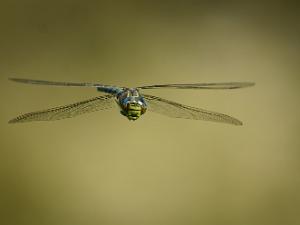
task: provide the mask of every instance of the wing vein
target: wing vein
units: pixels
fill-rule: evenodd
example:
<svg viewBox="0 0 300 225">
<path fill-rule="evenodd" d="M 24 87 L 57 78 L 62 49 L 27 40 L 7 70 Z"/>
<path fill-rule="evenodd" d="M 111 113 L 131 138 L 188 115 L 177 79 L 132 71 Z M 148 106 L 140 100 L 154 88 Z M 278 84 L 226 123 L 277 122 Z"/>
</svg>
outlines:
<svg viewBox="0 0 300 225">
<path fill-rule="evenodd" d="M 242 125 L 242 122 L 235 118 L 221 113 L 206 110 L 185 105 L 168 100 L 160 98 L 156 96 L 148 95 L 144 95 L 144 97 L 147 101 L 148 106 L 149 110 L 150 111 L 164 115 L 169 117 L 178 118 L 192 119 L 197 120 L 204 120 L 209 121 L 226 123 L 236 125 Z"/>
<path fill-rule="evenodd" d="M 243 88 L 253 86 L 256 84 L 252 82 L 229 82 L 225 83 L 205 83 L 185 84 L 166 84 L 156 85 L 142 86 L 137 88 L 144 89 L 152 89 L 167 88 L 186 89 L 232 89 Z"/>
<path fill-rule="evenodd" d="M 69 118 L 86 113 L 112 108 L 114 106 L 113 95 L 105 95 L 99 96 L 94 98 L 71 104 L 48 109 L 34 112 L 27 113 L 19 116 L 9 121 L 9 123 L 15 123 L 35 121 L 49 121 L 58 120 L 62 119 Z"/>
</svg>

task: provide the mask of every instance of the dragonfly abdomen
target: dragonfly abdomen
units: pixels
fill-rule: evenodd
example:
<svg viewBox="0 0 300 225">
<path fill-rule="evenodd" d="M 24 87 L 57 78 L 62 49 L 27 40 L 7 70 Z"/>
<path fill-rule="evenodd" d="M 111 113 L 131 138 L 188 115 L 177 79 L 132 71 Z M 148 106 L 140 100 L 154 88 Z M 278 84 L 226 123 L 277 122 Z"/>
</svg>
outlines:
<svg viewBox="0 0 300 225">
<path fill-rule="evenodd" d="M 109 86 L 105 86 L 101 87 L 97 87 L 97 91 L 106 93 L 114 95 L 116 95 L 123 91 L 123 89 L 119 87 Z"/>
</svg>

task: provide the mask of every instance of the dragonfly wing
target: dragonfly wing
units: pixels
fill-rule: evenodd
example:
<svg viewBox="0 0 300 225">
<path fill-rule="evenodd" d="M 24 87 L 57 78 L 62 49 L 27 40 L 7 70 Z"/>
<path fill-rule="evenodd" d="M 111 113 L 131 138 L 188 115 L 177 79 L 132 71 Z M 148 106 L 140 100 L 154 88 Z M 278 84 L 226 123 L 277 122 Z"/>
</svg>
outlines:
<svg viewBox="0 0 300 225">
<path fill-rule="evenodd" d="M 248 87 L 255 85 L 255 83 L 251 82 L 231 82 L 227 83 L 205 83 L 185 84 L 166 84 L 158 85 L 142 86 L 137 88 L 144 89 L 150 89 L 167 88 L 186 89 L 234 89 Z"/>
<path fill-rule="evenodd" d="M 202 120 L 218 122 L 226 123 L 236 125 L 242 125 L 242 122 L 230 116 L 223 114 L 202 109 L 184 105 L 154 96 L 148 95 L 143 95 L 144 97 L 147 101 L 149 111 L 150 111 L 164 115 L 169 117 L 178 118 L 192 119 L 197 120 Z"/>
<path fill-rule="evenodd" d="M 112 95 L 105 95 L 99 96 L 94 98 L 79 102 L 68 105 L 53 108 L 41 111 L 32 112 L 27 114 L 21 115 L 9 121 L 9 123 L 29 122 L 34 121 L 50 121 L 57 120 L 74 117 L 82 114 L 111 108 L 115 105 L 114 100 Z"/>
<path fill-rule="evenodd" d="M 10 80 L 21 83 L 30 84 L 47 85 L 59 86 L 82 87 L 101 87 L 110 86 L 108 85 L 99 84 L 93 83 L 83 83 L 65 82 L 48 81 L 42 80 L 34 80 L 30 79 L 14 78 L 9 78 L 9 80 Z"/>
</svg>

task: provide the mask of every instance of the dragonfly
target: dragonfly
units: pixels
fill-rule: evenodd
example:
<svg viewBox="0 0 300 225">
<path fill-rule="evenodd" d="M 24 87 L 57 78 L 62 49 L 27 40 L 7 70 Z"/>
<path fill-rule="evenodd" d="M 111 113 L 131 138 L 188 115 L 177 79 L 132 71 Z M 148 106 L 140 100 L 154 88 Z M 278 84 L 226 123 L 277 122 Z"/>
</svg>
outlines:
<svg viewBox="0 0 300 225">
<path fill-rule="evenodd" d="M 158 113 L 169 117 L 218 122 L 236 125 L 242 125 L 241 121 L 233 117 L 220 113 L 185 105 L 155 96 L 141 93 L 142 90 L 151 89 L 162 89 L 166 88 L 179 89 L 192 89 L 196 90 L 205 89 L 233 89 L 249 87 L 255 84 L 252 82 L 238 82 L 216 83 L 173 84 L 150 85 L 131 88 L 106 85 L 95 83 L 85 83 L 63 82 L 15 78 L 8 78 L 12 81 L 27 84 L 46 85 L 72 87 L 83 87 L 94 88 L 99 92 L 104 93 L 104 94 L 90 99 L 66 105 L 39 111 L 27 113 L 19 116 L 9 121 L 9 123 L 16 123 L 36 121 L 51 121 L 75 117 L 82 114 L 103 110 L 111 109 L 117 104 L 120 109 L 120 113 L 131 121 L 135 121 L 148 111 Z"/>
</svg>

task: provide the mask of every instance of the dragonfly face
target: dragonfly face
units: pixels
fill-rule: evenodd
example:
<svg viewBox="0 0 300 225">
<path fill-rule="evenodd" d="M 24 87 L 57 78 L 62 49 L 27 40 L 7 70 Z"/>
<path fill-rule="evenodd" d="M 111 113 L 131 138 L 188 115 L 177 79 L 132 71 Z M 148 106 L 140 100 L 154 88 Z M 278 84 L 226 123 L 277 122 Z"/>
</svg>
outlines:
<svg viewBox="0 0 300 225">
<path fill-rule="evenodd" d="M 133 88 L 128 88 L 121 92 L 117 97 L 117 102 L 119 105 L 121 109 L 121 114 L 125 116 L 130 120 L 137 120 L 141 115 L 145 113 L 147 109 L 147 105 L 144 99 L 139 93 L 137 89 Z"/>
</svg>

